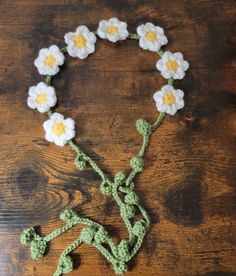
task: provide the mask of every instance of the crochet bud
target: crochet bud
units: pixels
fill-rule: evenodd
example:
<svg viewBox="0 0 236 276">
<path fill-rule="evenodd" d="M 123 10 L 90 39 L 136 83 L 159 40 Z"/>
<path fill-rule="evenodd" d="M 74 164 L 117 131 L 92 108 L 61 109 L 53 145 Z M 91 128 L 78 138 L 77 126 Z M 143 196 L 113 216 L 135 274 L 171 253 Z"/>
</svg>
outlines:
<svg viewBox="0 0 236 276">
<path fill-rule="evenodd" d="M 147 228 L 146 223 L 142 220 L 140 220 L 136 222 L 135 223 L 132 230 L 133 234 L 139 237 L 140 236 L 144 236 L 147 230 Z"/>
<path fill-rule="evenodd" d="M 96 233 L 94 237 L 94 239 L 98 244 L 99 242 L 99 244 L 104 242 L 104 241 L 108 239 L 108 232 L 103 228 L 105 227 L 100 227 Z"/>
<path fill-rule="evenodd" d="M 152 127 L 148 122 L 141 118 L 137 120 L 136 123 L 136 128 L 139 133 L 143 135 L 150 135 L 152 131 Z"/>
<path fill-rule="evenodd" d="M 113 269 L 115 270 L 116 274 L 123 274 L 127 272 L 128 268 L 127 264 L 125 262 L 121 261 L 118 260 L 114 265 L 113 263 Z"/>
<path fill-rule="evenodd" d="M 82 171 L 83 170 L 86 168 L 86 161 L 82 160 L 78 161 L 75 163 L 76 167 L 77 168 Z"/>
<path fill-rule="evenodd" d="M 78 168 L 79 170 L 83 170 L 85 169 L 87 164 L 86 163 L 86 162 L 83 157 L 83 155 L 77 155 L 77 157 L 75 159 L 74 163 L 77 169 Z"/>
<path fill-rule="evenodd" d="M 126 240 L 122 240 L 118 246 L 118 254 L 121 260 L 126 261 L 128 261 L 130 256 L 129 249 L 129 245 L 127 241 Z"/>
<path fill-rule="evenodd" d="M 59 265 L 59 269 L 61 273 L 68 273 L 72 271 L 73 271 L 73 261 L 71 257 L 69 256 L 64 256 L 62 257 L 61 257 Z"/>
<path fill-rule="evenodd" d="M 76 212 L 71 209 L 70 209 L 63 211 L 60 215 L 60 219 L 66 222 L 69 222 L 74 219 L 77 219 L 78 216 Z"/>
<path fill-rule="evenodd" d="M 121 171 L 122 172 L 119 172 L 116 174 L 114 179 L 116 183 L 121 184 L 125 181 L 126 177 L 126 174 L 125 173 Z"/>
<path fill-rule="evenodd" d="M 21 237 L 20 239 L 22 244 L 28 244 L 32 242 L 35 238 L 37 235 L 34 229 L 35 228 L 31 228 L 23 230 L 22 235 L 21 233 Z"/>
<path fill-rule="evenodd" d="M 30 246 L 31 256 L 33 260 L 35 260 L 39 259 L 43 257 L 45 253 L 47 245 L 46 241 L 44 241 L 44 239 L 40 237 L 41 238 L 38 238 L 32 241 Z"/>
<path fill-rule="evenodd" d="M 90 244 L 91 244 L 94 238 L 94 236 L 96 232 L 96 230 L 92 227 L 91 227 L 87 226 L 89 227 L 84 227 L 81 232 L 80 235 L 81 240 L 85 243 Z"/>
<path fill-rule="evenodd" d="M 139 198 L 137 194 L 133 191 L 132 191 L 128 193 L 127 193 L 124 198 L 125 203 L 130 204 L 132 204 L 137 205 L 139 202 Z"/>
<path fill-rule="evenodd" d="M 111 183 L 105 180 L 105 181 L 102 182 L 100 186 L 100 188 L 101 192 L 105 195 L 107 195 L 107 196 L 112 194 L 112 188 Z"/>
<path fill-rule="evenodd" d="M 143 159 L 139 157 L 136 157 L 132 158 L 130 162 L 131 166 L 135 172 L 139 172 L 143 171 L 144 165 Z"/>
<path fill-rule="evenodd" d="M 126 204 L 123 204 L 120 208 L 120 210 L 121 216 L 125 217 L 130 218 L 134 217 L 135 215 L 136 210 L 134 206 Z"/>
</svg>

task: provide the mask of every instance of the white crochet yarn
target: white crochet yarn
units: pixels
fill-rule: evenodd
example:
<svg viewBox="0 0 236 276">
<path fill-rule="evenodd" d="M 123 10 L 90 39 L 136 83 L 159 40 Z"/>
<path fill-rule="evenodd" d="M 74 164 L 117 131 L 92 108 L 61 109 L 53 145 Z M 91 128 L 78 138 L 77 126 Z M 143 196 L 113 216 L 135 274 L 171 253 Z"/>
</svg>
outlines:
<svg viewBox="0 0 236 276">
<path fill-rule="evenodd" d="M 55 92 L 55 89 L 51 86 L 47 86 L 44 82 L 40 82 L 35 86 L 30 87 L 29 89 L 27 101 L 28 106 L 33 109 L 37 109 L 38 111 L 42 113 L 47 112 L 50 108 L 51 107 L 55 106 L 57 100 Z"/>
<path fill-rule="evenodd" d="M 183 59 L 183 57 L 182 53 L 179 52 L 173 53 L 166 51 L 161 58 L 156 64 L 156 68 L 160 71 L 162 76 L 166 79 L 172 78 L 175 79 L 183 79 L 185 75 L 185 71 L 189 68 L 189 63 Z"/>
<path fill-rule="evenodd" d="M 39 51 L 39 55 L 35 61 L 34 60 L 34 65 L 37 67 L 39 74 L 44 75 L 54 75 L 58 73 L 59 71 L 59 66 L 61 66 L 64 62 L 64 57 L 57 45 L 53 45 L 48 48 L 44 48 Z"/>
<path fill-rule="evenodd" d="M 171 85 L 165 85 L 159 91 L 155 92 L 154 97 L 153 97 L 156 103 L 157 110 L 160 112 L 164 112 L 171 115 L 175 115 L 176 111 L 184 107 L 184 103 L 183 96 L 184 98 L 184 93 L 182 90 L 178 89 L 177 90 Z"/>
<path fill-rule="evenodd" d="M 156 52 L 160 49 L 162 45 L 164 45 L 168 43 L 168 41 L 165 35 L 164 36 L 164 31 L 162 27 L 156 26 L 151 23 L 147 23 L 139 26 L 138 25 L 137 32 L 140 37 L 139 42 L 139 46 L 144 49 Z"/>
<path fill-rule="evenodd" d="M 67 45 L 67 50 L 69 55 L 73 57 L 77 57 L 81 59 L 83 59 L 87 58 L 87 56 L 95 51 L 95 47 L 96 37 L 91 31 L 90 33 L 89 29 L 85 26 L 82 25 L 78 27 L 74 33 L 73 32 L 69 32 L 65 34 L 64 38 Z"/>
<path fill-rule="evenodd" d="M 63 115 L 59 113 L 53 113 L 51 117 L 46 121 L 43 124 L 44 130 L 46 131 L 45 135 L 45 139 L 50 142 L 54 142 L 55 144 L 59 146 L 63 146 L 70 140 L 75 137 L 75 124 L 74 120 L 70 118 L 66 119 L 65 120 Z"/>
<path fill-rule="evenodd" d="M 99 22 L 99 26 L 97 30 L 97 32 L 98 36 L 104 39 L 108 39 L 110 41 L 114 43 L 120 40 L 125 40 L 128 36 L 129 34 L 127 30 L 127 23 L 120 21 L 116 18 L 112 18 L 108 20 L 102 20 Z"/>
</svg>

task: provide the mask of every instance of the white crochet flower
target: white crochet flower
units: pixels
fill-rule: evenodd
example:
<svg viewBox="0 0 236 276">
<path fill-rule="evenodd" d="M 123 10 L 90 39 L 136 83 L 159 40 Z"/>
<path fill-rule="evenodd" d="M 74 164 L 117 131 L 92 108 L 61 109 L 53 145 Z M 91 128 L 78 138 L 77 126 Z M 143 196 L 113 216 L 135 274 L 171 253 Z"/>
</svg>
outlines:
<svg viewBox="0 0 236 276">
<path fill-rule="evenodd" d="M 184 107 L 184 102 L 183 98 L 184 96 L 184 92 L 181 90 L 177 89 L 177 90 L 171 85 L 165 85 L 159 91 L 155 92 L 154 96 L 153 97 L 156 103 L 157 110 L 160 112 L 164 112 L 171 115 L 175 115 L 176 111 Z"/>
<path fill-rule="evenodd" d="M 189 63 L 183 59 L 183 57 L 182 53 L 179 52 L 173 53 L 166 51 L 161 58 L 156 64 L 156 68 L 160 71 L 162 76 L 167 79 L 171 78 L 176 79 L 183 79 L 184 75 L 185 77 L 185 72 L 189 67 Z"/>
<path fill-rule="evenodd" d="M 40 82 L 35 86 L 30 87 L 28 94 L 27 103 L 30 108 L 35 109 L 42 113 L 47 112 L 50 108 L 51 107 L 55 106 L 57 100 L 55 92 L 55 89 L 51 86 L 47 86 L 44 82 Z"/>
<path fill-rule="evenodd" d="M 99 22 L 99 26 L 97 32 L 97 33 L 101 38 L 106 39 L 107 39 L 113 43 L 118 41 L 119 40 L 125 40 L 128 36 L 129 34 L 127 30 L 127 23 L 120 21 L 116 18 L 112 18 L 108 20 L 102 20 Z"/>
<path fill-rule="evenodd" d="M 164 31 L 162 27 L 156 26 L 151 23 L 147 23 L 139 26 L 138 25 L 137 32 L 140 37 L 139 42 L 139 46 L 144 49 L 146 50 L 155 51 L 153 52 L 159 51 L 159 50 L 163 44 L 164 45 L 168 43 L 168 41 L 165 35 L 164 36 Z"/>
<path fill-rule="evenodd" d="M 59 71 L 59 66 L 61 66 L 64 62 L 65 57 L 64 56 L 60 51 L 60 50 L 57 45 L 53 45 L 48 48 L 44 48 L 39 51 L 39 55 L 35 61 L 34 60 L 34 65 L 37 67 L 38 71 L 41 75 L 54 75 L 58 73 Z"/>
<path fill-rule="evenodd" d="M 68 54 L 73 57 L 77 57 L 81 59 L 83 59 L 87 58 L 87 56 L 95 51 L 95 47 L 96 37 L 91 31 L 90 33 L 89 29 L 85 26 L 82 25 L 78 27 L 74 33 L 72 32 L 66 33 L 64 37 L 65 41 L 68 46 L 67 47 Z"/>
<path fill-rule="evenodd" d="M 50 142 L 54 142 L 55 144 L 59 146 L 63 146 L 70 140 L 75 137 L 75 132 L 74 127 L 75 129 L 75 124 L 74 120 L 70 118 L 66 119 L 65 120 L 63 115 L 58 113 L 53 113 L 53 115 L 48 120 L 43 123 L 43 126 L 46 132 L 45 135 L 46 140 Z"/>
</svg>

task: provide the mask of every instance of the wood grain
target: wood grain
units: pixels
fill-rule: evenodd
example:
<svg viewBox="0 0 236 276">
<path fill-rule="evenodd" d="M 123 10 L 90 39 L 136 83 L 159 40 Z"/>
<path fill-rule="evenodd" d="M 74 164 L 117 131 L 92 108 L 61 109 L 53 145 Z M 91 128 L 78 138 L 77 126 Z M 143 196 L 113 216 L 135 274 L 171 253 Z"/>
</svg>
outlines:
<svg viewBox="0 0 236 276">
<path fill-rule="evenodd" d="M 26 0 L 0 0 L 0 184 L 0 276 L 49 276 L 54 272 L 60 252 L 79 235 L 79 226 L 51 243 L 49 255 L 39 261 L 31 261 L 28 249 L 19 244 L 19 235 L 23 228 L 41 224 L 40 232 L 47 234 L 63 223 L 58 218 L 60 211 L 74 206 L 79 212 L 104 224 L 116 238 L 126 237 L 127 233 L 121 221 L 117 207 L 112 200 L 106 198 L 98 192 L 99 179 L 93 171 L 78 172 L 73 165 L 74 155 L 69 147 L 60 148 L 44 141 L 42 124 L 46 117 L 27 108 L 26 101 L 28 87 L 42 80 L 33 65 L 38 50 L 54 43 L 62 47 L 64 34 L 83 23 L 95 31 L 99 20 L 115 16 L 127 22 L 131 31 L 135 31 L 137 25 L 150 21 L 164 28 L 169 39 L 168 51 L 182 51 L 191 66 L 184 80 L 176 82 L 176 86 L 185 91 L 186 107 L 174 117 L 168 117 L 152 138 L 146 157 L 146 171 L 136 179 L 136 188 L 151 217 L 152 226 L 142 249 L 130 265 L 132 270 L 126 275 L 236 275 L 236 215 L 235 136 L 236 132 L 235 95 L 236 86 L 235 77 L 235 63 L 236 14 L 235 1 L 225 0 L 172 1 L 116 0 L 95 1 L 55 0 L 40 1 Z M 151 95 L 165 83 L 155 68 L 157 55 L 139 49 L 136 41 L 124 41 L 114 45 L 105 41 L 98 41 L 95 54 L 84 60 L 73 60 L 68 58 L 66 64 L 54 82 L 59 100 L 57 110 L 77 120 L 78 144 L 111 175 L 121 170 L 128 170 L 129 159 L 135 155 L 141 144 L 141 138 L 135 129 L 135 119 L 143 117 L 153 123 L 157 115 Z M 70 275 L 114 275 L 112 269 L 94 248 L 83 245 L 75 253 L 78 269 Z"/>
</svg>

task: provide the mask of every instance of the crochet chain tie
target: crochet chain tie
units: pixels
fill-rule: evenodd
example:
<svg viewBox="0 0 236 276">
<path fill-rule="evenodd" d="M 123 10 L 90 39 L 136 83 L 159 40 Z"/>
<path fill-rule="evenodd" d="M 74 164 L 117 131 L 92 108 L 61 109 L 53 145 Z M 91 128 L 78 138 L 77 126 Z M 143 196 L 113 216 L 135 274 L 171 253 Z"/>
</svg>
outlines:
<svg viewBox="0 0 236 276">
<path fill-rule="evenodd" d="M 144 208 L 140 204 L 138 195 L 134 191 L 134 185 L 133 180 L 137 173 L 142 171 L 144 164 L 142 158 L 148 145 L 151 135 L 164 119 L 165 113 L 160 113 L 156 121 L 152 125 L 143 119 L 138 119 L 136 123 L 137 130 L 143 137 L 143 144 L 137 156 L 131 159 L 130 163 L 132 170 L 128 176 L 123 172 L 118 172 L 115 176 L 113 181 L 110 181 L 105 175 L 100 167 L 84 152 L 71 140 L 67 142 L 76 154 L 75 163 L 76 168 L 80 170 L 84 169 L 89 164 L 98 174 L 102 180 L 100 187 L 101 192 L 107 196 L 112 196 L 120 208 L 120 214 L 127 228 L 129 236 L 128 240 L 122 240 L 117 246 L 106 229 L 100 224 L 90 219 L 80 217 L 76 212 L 71 209 L 65 211 L 60 214 L 60 219 L 65 222 L 64 226 L 43 237 L 39 236 L 36 232 L 34 228 L 25 229 L 21 235 L 21 243 L 30 245 L 31 258 L 35 260 L 43 257 L 45 253 L 47 245 L 50 241 L 57 237 L 76 225 L 81 224 L 85 226 L 80 233 L 80 237 L 65 249 L 60 256 L 58 266 L 54 276 L 58 276 L 64 273 L 70 273 L 73 269 L 73 262 L 70 253 L 83 243 L 89 244 L 93 246 L 112 264 L 114 269 L 117 274 L 123 274 L 128 270 L 127 263 L 137 252 L 142 244 L 144 238 L 150 223 L 148 215 Z M 136 221 L 133 220 L 138 209 L 143 218 Z M 48 112 L 48 116 L 51 117 L 51 112 Z M 103 244 L 108 244 L 109 248 Z"/>
</svg>

